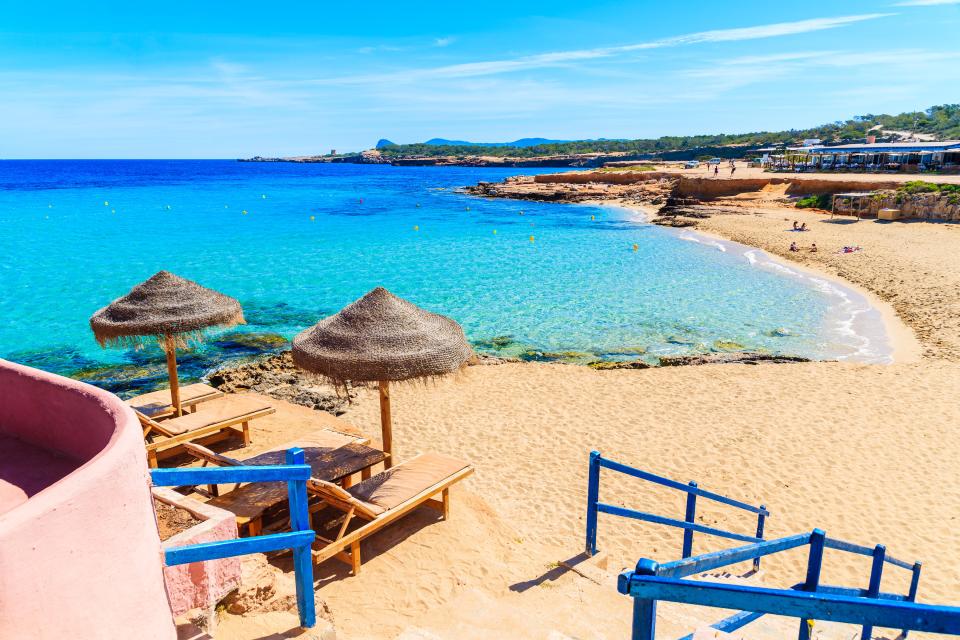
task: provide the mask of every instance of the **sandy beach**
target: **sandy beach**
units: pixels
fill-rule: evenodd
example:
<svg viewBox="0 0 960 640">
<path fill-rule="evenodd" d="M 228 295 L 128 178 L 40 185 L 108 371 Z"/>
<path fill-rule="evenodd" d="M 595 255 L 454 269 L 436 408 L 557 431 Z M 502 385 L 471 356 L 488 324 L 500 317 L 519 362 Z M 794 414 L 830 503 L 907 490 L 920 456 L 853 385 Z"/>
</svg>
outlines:
<svg viewBox="0 0 960 640">
<path fill-rule="evenodd" d="M 398 385 L 394 392 L 394 442 L 399 460 L 423 451 L 438 451 L 472 461 L 477 474 L 454 491 L 453 518 L 441 523 L 428 511 L 364 542 L 364 570 L 354 578 L 336 561 L 317 568 L 319 591 L 341 638 L 487 637 L 497 631 L 511 637 L 624 637 L 628 628 L 630 603 L 609 584 L 598 585 L 556 565 L 583 549 L 587 454 L 594 449 L 613 459 L 753 503 L 765 503 L 772 512 L 766 531 L 770 538 L 823 528 L 830 536 L 869 546 L 882 542 L 894 557 L 924 562 L 920 601 L 950 603 L 960 594 L 960 558 L 951 552 L 960 542 L 955 520 L 960 512 L 960 471 L 951 454 L 960 448 L 960 409 L 953 398 L 960 379 L 960 333 L 957 319 L 960 259 L 952 248 L 955 225 L 858 221 L 744 201 L 743 214 L 718 215 L 699 222 L 699 231 L 758 247 L 781 259 L 851 283 L 895 311 L 888 328 L 899 333 L 897 362 L 888 366 L 828 362 L 757 366 L 729 365 L 609 371 L 554 364 L 512 364 L 470 367 L 458 376 L 427 385 Z M 614 572 L 645 556 L 664 561 L 680 557 L 680 531 L 601 515 L 599 545 Z M 607 473 L 600 485 L 604 501 L 682 518 L 683 496 Z M 805 552 L 772 558 L 750 582 L 785 586 L 803 578 Z M 380 431 L 377 394 L 363 388 L 342 419 L 374 439 Z M 869 560 L 830 553 L 823 578 L 831 584 L 865 585 Z M 681 635 L 721 613 L 661 607 L 660 630 Z M 701 523 L 750 533 L 754 521 L 730 509 L 705 506 L 698 515 Z M 262 637 L 255 627 L 227 615 L 231 637 Z M 884 578 L 885 590 L 905 591 L 909 573 L 891 569 Z M 296 434 L 274 422 L 258 444 L 268 446 Z M 728 542 L 700 535 L 695 553 L 729 547 Z M 793 241 L 820 246 L 818 253 L 788 251 Z M 821 637 L 849 637 L 852 627 L 839 627 Z M 808 223 L 809 233 L 790 232 L 793 219 Z M 864 249 L 854 254 L 835 253 L 841 246 L 856 244 Z"/>
<path fill-rule="evenodd" d="M 900 319 L 916 333 L 926 357 L 960 361 L 960 319 L 956 312 L 960 303 L 960 258 L 954 247 L 960 238 L 960 225 L 919 222 L 887 222 L 826 215 L 799 210 L 749 207 L 742 215 L 718 215 L 701 221 L 696 228 L 746 244 L 759 247 L 770 253 L 805 266 L 813 267 L 862 287 L 893 307 Z M 809 231 L 799 234 L 791 231 L 793 219 L 807 224 Z M 845 246 L 860 246 L 863 250 L 850 254 L 838 253 Z M 796 242 L 802 251 L 792 253 L 789 249 L 791 242 Z M 815 243 L 819 250 L 815 254 L 808 250 Z"/>
</svg>

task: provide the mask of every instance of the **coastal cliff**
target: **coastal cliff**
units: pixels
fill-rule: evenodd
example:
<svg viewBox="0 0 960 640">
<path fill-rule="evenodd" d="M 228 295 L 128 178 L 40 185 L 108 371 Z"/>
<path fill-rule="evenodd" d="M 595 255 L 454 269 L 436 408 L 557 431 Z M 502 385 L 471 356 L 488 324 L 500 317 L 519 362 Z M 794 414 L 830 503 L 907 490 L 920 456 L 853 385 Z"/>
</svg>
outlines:
<svg viewBox="0 0 960 640">
<path fill-rule="evenodd" d="M 692 226 L 690 219 L 700 219 L 722 212 L 743 212 L 742 205 L 759 201 L 780 206 L 793 206 L 796 198 L 851 192 L 873 194 L 859 206 L 863 216 L 876 216 L 880 208 L 897 208 L 910 217 L 933 220 L 960 221 L 960 186 L 925 183 L 923 188 L 943 187 L 935 191 L 915 191 L 908 181 L 866 176 L 806 175 L 802 176 L 770 174 L 718 178 L 673 171 L 647 170 L 650 164 L 631 167 L 605 167 L 599 170 L 512 177 L 498 183 L 484 182 L 463 188 L 464 192 L 479 196 L 554 202 L 616 201 L 658 208 L 659 217 L 652 222 L 669 226 Z M 841 200 L 837 206 L 837 213 L 853 215 L 849 201 Z"/>
</svg>

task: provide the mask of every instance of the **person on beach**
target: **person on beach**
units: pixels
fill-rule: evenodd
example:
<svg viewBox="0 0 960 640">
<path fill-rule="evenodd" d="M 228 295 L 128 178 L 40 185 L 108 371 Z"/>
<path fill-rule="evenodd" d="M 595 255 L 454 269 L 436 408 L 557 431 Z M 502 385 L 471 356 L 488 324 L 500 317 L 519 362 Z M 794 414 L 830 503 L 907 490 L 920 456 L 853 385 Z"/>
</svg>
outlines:
<svg viewBox="0 0 960 640">
<path fill-rule="evenodd" d="M 736 167 L 734 163 L 732 162 L 731 161 L 730 168 L 730 174 L 732 177 L 735 172 L 736 168 Z"/>
<path fill-rule="evenodd" d="M 800 226 L 799 231 L 807 231 L 807 225 L 805 222 Z"/>
<path fill-rule="evenodd" d="M 796 242 L 792 242 L 789 249 L 792 252 L 798 252 L 799 248 Z"/>
<path fill-rule="evenodd" d="M 793 221 L 793 230 L 795 231 L 799 231 L 800 229 L 800 227 L 798 221 L 794 220 L 796 221 Z"/>
<path fill-rule="evenodd" d="M 719 165 L 715 165 L 714 170 L 714 176 L 718 176 L 719 172 Z"/>
<path fill-rule="evenodd" d="M 810 248 L 810 252 L 817 252 L 818 250 L 817 245 L 814 243 L 813 243 Z"/>
</svg>

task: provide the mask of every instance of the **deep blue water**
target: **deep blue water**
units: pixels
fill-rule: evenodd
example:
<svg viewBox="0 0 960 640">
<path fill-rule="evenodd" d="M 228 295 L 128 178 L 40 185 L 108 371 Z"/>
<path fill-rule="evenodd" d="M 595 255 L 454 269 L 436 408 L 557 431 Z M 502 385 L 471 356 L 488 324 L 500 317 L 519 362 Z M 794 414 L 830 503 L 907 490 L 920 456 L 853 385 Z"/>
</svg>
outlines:
<svg viewBox="0 0 960 640">
<path fill-rule="evenodd" d="M 448 168 L 209 161 L 0 161 L 0 356 L 93 381 L 109 388 L 147 387 L 164 377 L 159 351 L 102 350 L 94 341 L 87 322 L 91 313 L 163 268 L 240 299 L 249 325 L 211 334 L 211 340 L 183 361 L 189 378 L 228 358 L 283 347 L 283 340 L 380 285 L 426 308 L 455 317 L 480 350 L 539 359 L 564 358 L 577 361 L 736 349 L 773 351 L 817 357 L 848 356 L 862 347 L 853 331 L 837 331 L 836 296 L 817 283 L 756 264 L 738 251 L 686 240 L 674 231 L 632 221 L 626 212 L 612 208 L 479 199 L 455 192 L 455 187 L 526 172 L 519 169 Z"/>
</svg>

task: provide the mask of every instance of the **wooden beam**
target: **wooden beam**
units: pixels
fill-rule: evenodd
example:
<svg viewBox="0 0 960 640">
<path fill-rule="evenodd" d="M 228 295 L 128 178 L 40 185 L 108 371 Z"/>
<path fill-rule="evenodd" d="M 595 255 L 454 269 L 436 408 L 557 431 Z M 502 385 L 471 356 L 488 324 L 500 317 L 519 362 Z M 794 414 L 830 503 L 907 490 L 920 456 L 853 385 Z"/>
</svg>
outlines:
<svg viewBox="0 0 960 640">
<path fill-rule="evenodd" d="M 379 391 L 383 451 L 389 454 L 387 458 L 384 462 L 384 466 L 388 469 L 392 467 L 392 425 L 389 381 L 378 381 Z"/>
<path fill-rule="evenodd" d="M 170 334 L 165 337 L 165 348 L 168 372 L 170 383 L 171 403 L 173 407 L 175 416 L 179 416 L 183 415 L 180 399 L 176 357 L 176 344 L 174 339 Z"/>
</svg>

